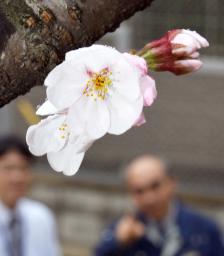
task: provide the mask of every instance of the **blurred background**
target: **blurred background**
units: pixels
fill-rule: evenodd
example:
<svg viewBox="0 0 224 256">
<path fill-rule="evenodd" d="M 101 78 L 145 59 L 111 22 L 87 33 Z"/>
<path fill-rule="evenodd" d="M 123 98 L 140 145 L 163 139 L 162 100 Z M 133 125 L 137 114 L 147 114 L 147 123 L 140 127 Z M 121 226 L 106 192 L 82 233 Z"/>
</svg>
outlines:
<svg viewBox="0 0 224 256">
<path fill-rule="evenodd" d="M 161 37 L 167 30 L 175 28 L 189 28 L 197 31 L 208 39 L 211 46 L 203 52 L 204 67 L 197 73 L 192 75 L 179 77 L 166 73 L 151 73 L 156 80 L 159 95 L 157 100 L 146 114 L 148 122 L 140 128 L 133 129 L 121 137 L 107 136 L 96 143 L 87 154 L 80 172 L 74 177 L 67 178 L 54 172 L 47 163 L 45 158 L 39 158 L 33 166 L 34 176 L 34 182 L 29 196 L 45 203 L 53 209 L 56 214 L 59 226 L 60 236 L 66 256 L 88 255 L 98 240 L 105 225 L 120 214 L 131 207 L 130 203 L 121 185 L 121 172 L 122 166 L 127 159 L 138 154 L 147 152 L 161 155 L 172 162 L 175 175 L 180 180 L 179 195 L 184 201 L 214 218 L 224 227 L 224 111 L 224 21 L 223 17 L 224 9 L 224 3 L 220 0 L 184 0 L 180 1 L 172 0 L 156 0 L 149 9 L 137 14 L 129 20 L 123 23 L 117 31 L 106 35 L 99 43 L 115 46 L 121 51 L 140 48 L 149 41 Z M 29 121 L 33 121 L 28 101 L 35 107 L 43 102 L 45 98 L 44 88 L 36 87 L 28 94 L 19 98 L 0 110 L 0 134 L 16 133 L 24 139 Z"/>
</svg>

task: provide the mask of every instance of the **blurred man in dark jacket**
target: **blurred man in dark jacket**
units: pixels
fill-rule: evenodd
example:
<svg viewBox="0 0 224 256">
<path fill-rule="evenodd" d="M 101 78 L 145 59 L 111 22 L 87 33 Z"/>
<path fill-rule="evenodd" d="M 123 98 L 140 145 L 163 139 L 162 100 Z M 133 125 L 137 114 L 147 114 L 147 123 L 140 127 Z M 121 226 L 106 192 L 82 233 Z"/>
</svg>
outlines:
<svg viewBox="0 0 224 256">
<path fill-rule="evenodd" d="M 130 215 L 126 215 L 111 225 L 104 233 L 101 241 L 95 252 L 95 256 L 224 256 L 224 248 L 221 234 L 215 223 L 208 218 L 204 217 L 187 207 L 181 204 L 175 200 L 176 182 L 169 173 L 166 163 L 157 157 L 146 155 L 134 159 L 128 166 L 125 171 L 125 178 L 128 190 L 135 203 L 137 209 L 136 214 Z"/>
</svg>

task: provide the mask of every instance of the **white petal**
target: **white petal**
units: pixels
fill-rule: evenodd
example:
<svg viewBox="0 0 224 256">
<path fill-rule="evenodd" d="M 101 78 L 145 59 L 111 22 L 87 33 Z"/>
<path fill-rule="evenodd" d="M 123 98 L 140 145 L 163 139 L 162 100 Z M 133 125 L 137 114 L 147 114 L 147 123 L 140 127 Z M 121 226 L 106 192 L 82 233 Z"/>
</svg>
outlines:
<svg viewBox="0 0 224 256">
<path fill-rule="evenodd" d="M 59 150 L 62 149 L 66 142 L 66 140 L 65 139 L 61 139 L 59 130 L 58 129 L 62 124 L 65 120 L 65 116 L 63 115 L 58 115 L 56 116 L 51 116 L 43 120 L 38 124 L 30 127 L 29 128 L 27 132 L 26 139 L 27 143 L 32 154 L 37 155 L 35 156 L 40 156 L 52 151 L 54 152 Z"/>
<path fill-rule="evenodd" d="M 174 74 L 185 74 L 189 73 L 194 72 L 200 69 L 202 65 L 203 64 L 201 60 L 195 59 L 188 59 L 184 60 L 179 60 L 174 62 L 174 69 L 177 73 Z"/>
<path fill-rule="evenodd" d="M 68 121 L 69 125 L 75 130 L 78 126 L 78 130 L 77 133 L 80 132 L 80 127 L 82 127 L 83 131 L 81 132 L 85 132 L 88 134 L 89 138 L 93 140 L 101 137 L 105 135 L 107 132 L 109 128 L 110 124 L 109 112 L 106 104 L 104 100 L 98 99 L 95 101 L 91 96 L 87 97 L 83 95 L 69 110 L 68 117 Z"/>
<path fill-rule="evenodd" d="M 84 133 L 78 136 L 76 136 L 72 142 L 70 139 L 70 143 L 74 144 L 75 149 L 76 151 L 74 152 L 78 153 L 85 152 L 91 147 L 94 142 L 94 140 L 90 139 L 86 133 Z"/>
<path fill-rule="evenodd" d="M 98 46 L 93 49 L 92 46 L 89 51 L 86 55 L 85 61 L 85 65 L 87 69 L 93 72 L 98 72 L 105 68 L 107 68 L 111 69 L 112 66 L 116 65 L 117 61 L 121 58 L 124 58 L 122 54 L 116 50 L 110 47 L 104 46 Z"/>
<path fill-rule="evenodd" d="M 115 93 L 119 93 L 120 94 L 130 101 L 135 100 L 139 97 L 141 92 L 140 89 L 140 81 L 141 77 L 139 75 L 137 68 L 135 68 L 123 58 L 121 60 L 121 58 L 117 61 L 116 65 L 111 66 L 111 71 L 114 76 L 113 83 L 113 89 Z"/>
<path fill-rule="evenodd" d="M 198 33 L 196 31 L 192 31 L 188 29 L 184 29 L 182 30 L 183 32 L 184 33 L 191 36 L 197 40 L 201 47 L 207 47 L 209 46 L 209 42 L 203 37 Z"/>
<path fill-rule="evenodd" d="M 42 116 L 46 115 L 50 115 L 58 113 L 58 111 L 51 102 L 47 100 L 47 101 L 44 102 L 38 109 L 36 113 L 38 115 Z"/>
<path fill-rule="evenodd" d="M 65 56 L 65 60 L 81 60 L 82 56 L 86 54 L 89 48 L 88 47 L 85 47 L 81 48 L 67 52 Z"/>
<path fill-rule="evenodd" d="M 84 47 L 74 50 L 67 52 L 65 56 L 65 60 L 78 60 L 80 61 L 84 56 L 85 58 L 87 54 L 91 51 L 104 50 L 105 46 L 101 45 L 93 45 L 89 47 Z"/>
<path fill-rule="evenodd" d="M 146 119 L 144 113 L 142 112 L 140 116 L 137 120 L 134 125 L 135 126 L 139 127 L 146 123 Z"/>
<path fill-rule="evenodd" d="M 80 61 L 85 64 L 86 69 L 92 72 L 99 72 L 99 71 L 112 65 L 117 61 L 117 58 L 122 56 L 122 54 L 115 49 L 111 47 L 100 45 L 92 45 L 91 47 L 87 47 L 81 48 L 77 50 L 71 51 L 66 54 L 66 60 Z"/>
<path fill-rule="evenodd" d="M 128 53 L 124 53 L 123 55 L 128 62 L 136 68 L 137 68 L 140 73 L 141 76 L 147 75 L 148 74 L 148 70 L 147 63 L 145 59 L 136 55 L 133 55 Z"/>
<path fill-rule="evenodd" d="M 183 33 L 179 33 L 172 41 L 171 43 L 176 44 L 184 45 L 194 49 L 195 50 L 200 49 L 201 47 L 200 43 L 193 37 L 188 34 Z"/>
<path fill-rule="evenodd" d="M 110 121 L 111 123 L 108 133 L 113 134 L 119 135 L 125 132 L 131 128 L 139 117 L 142 111 L 143 107 L 143 97 L 141 96 L 135 101 L 133 102 L 129 101 L 125 98 L 122 96 L 118 94 L 114 94 L 109 100 Z"/>
<path fill-rule="evenodd" d="M 63 66 L 62 64 L 64 63 L 61 63 L 61 64 L 57 66 L 49 73 L 45 79 L 44 84 L 44 85 L 48 87 L 49 86 L 53 86 L 55 85 L 55 81 L 59 80 L 61 76 L 61 71 Z"/>
<path fill-rule="evenodd" d="M 76 153 L 75 150 L 74 144 L 72 144 L 68 143 L 64 149 L 58 152 L 52 152 L 47 154 L 47 156 L 49 163 L 54 170 L 58 172 L 62 172 L 66 175 L 70 176 L 75 174 L 78 171 L 81 164 L 83 160 L 85 153 Z"/>
<path fill-rule="evenodd" d="M 51 102 L 58 110 L 62 110 L 70 106 L 81 96 L 86 82 L 88 78 L 87 76 L 86 69 L 82 64 L 78 64 L 72 61 L 67 61 L 56 67 L 57 70 L 60 69 L 60 73 L 59 71 L 55 72 L 58 73 L 54 76 L 55 69 L 50 73 L 47 79 L 51 81 L 51 86 L 47 86 L 47 97 Z"/>
</svg>

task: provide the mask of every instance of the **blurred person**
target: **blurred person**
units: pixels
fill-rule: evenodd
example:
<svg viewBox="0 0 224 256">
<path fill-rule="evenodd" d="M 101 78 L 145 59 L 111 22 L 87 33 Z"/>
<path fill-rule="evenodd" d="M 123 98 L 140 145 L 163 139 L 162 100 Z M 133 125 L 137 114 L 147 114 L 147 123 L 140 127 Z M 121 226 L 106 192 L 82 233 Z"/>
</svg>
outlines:
<svg viewBox="0 0 224 256">
<path fill-rule="evenodd" d="M 127 214 L 111 225 L 104 233 L 102 239 L 95 252 L 95 256 L 224 256 L 224 248 L 221 234 L 215 223 L 211 220 L 199 214 L 176 200 L 175 198 L 177 183 L 170 173 L 168 166 L 163 160 L 155 156 L 148 155 L 144 155 L 133 160 L 127 167 L 125 171 L 125 181 L 128 191 L 136 206 L 136 214 Z"/>
<path fill-rule="evenodd" d="M 25 144 L 17 138 L 12 136 L 0 137 L 0 256 L 57 256 L 61 255 L 58 240 L 54 217 L 50 210 L 44 205 L 39 202 L 31 200 L 26 198 L 27 191 L 31 182 L 32 176 L 30 169 L 30 163 L 32 159 L 31 155 Z"/>
</svg>

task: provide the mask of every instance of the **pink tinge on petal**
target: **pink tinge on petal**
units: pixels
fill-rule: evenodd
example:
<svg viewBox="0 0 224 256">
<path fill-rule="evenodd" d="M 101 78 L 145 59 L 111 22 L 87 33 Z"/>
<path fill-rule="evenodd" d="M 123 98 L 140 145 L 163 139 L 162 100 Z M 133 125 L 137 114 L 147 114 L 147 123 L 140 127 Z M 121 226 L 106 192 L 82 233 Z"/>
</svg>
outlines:
<svg viewBox="0 0 224 256">
<path fill-rule="evenodd" d="M 200 60 L 194 59 L 190 59 L 186 60 L 180 60 L 175 62 L 171 72 L 172 72 L 177 75 L 187 74 L 193 72 L 194 72 L 200 69 L 202 65 L 202 62 Z"/>
<path fill-rule="evenodd" d="M 182 29 L 174 29 L 167 32 L 167 34 L 168 40 L 171 41 L 179 34 L 182 32 Z"/>
<path fill-rule="evenodd" d="M 133 125 L 139 127 L 144 124 L 146 123 L 146 121 L 144 113 L 142 112 L 140 116 L 137 120 L 135 124 Z"/>
<path fill-rule="evenodd" d="M 178 29 L 174 30 L 172 30 L 167 32 L 164 36 L 157 40 L 155 40 L 147 44 L 146 47 L 147 49 L 151 49 L 160 47 L 169 42 L 179 33 L 182 31 Z"/>
<path fill-rule="evenodd" d="M 167 42 L 162 45 L 156 48 L 151 49 L 151 53 L 153 57 L 154 62 L 161 62 L 169 60 L 173 58 L 172 53 L 172 48 L 170 43 L 168 42 Z"/>
<path fill-rule="evenodd" d="M 202 64 L 202 61 L 198 59 L 185 59 L 181 60 L 182 59 L 171 62 L 169 62 L 161 63 L 156 66 L 156 70 L 159 71 L 169 71 L 176 75 L 181 75 L 186 74 L 197 71 L 197 70 L 201 68 Z"/>
<path fill-rule="evenodd" d="M 148 69 L 147 64 L 144 58 L 142 58 L 136 55 L 134 55 L 127 53 L 123 53 L 123 55 L 130 64 L 137 68 L 138 68 L 139 71 L 141 75 L 146 75 L 148 73 Z"/>
<path fill-rule="evenodd" d="M 155 82 L 155 80 L 149 76 L 146 76 L 142 78 L 141 83 L 141 88 L 143 95 L 144 102 L 144 106 L 149 106 L 153 103 L 157 96 L 157 92 Z"/>
<path fill-rule="evenodd" d="M 145 49 L 149 50 L 149 51 L 153 56 L 154 57 L 162 57 L 169 54 L 170 55 L 172 49 L 171 48 L 171 44 L 170 42 L 168 33 L 166 33 L 165 36 L 158 40 L 153 41 L 149 43 L 145 46 Z"/>
<path fill-rule="evenodd" d="M 181 46 L 177 48 L 175 48 L 172 50 L 172 54 L 179 58 L 187 57 L 192 55 L 193 54 L 197 51 L 197 48 L 196 47 L 186 46 Z"/>
<path fill-rule="evenodd" d="M 200 57 L 200 53 L 196 51 L 197 52 L 193 52 L 189 57 L 193 59 L 198 59 Z"/>
<path fill-rule="evenodd" d="M 146 60 L 147 60 L 149 69 L 154 70 L 154 65 L 162 62 L 166 62 L 172 60 L 173 60 L 172 47 L 171 42 L 169 38 L 170 36 L 169 32 L 167 32 L 161 39 L 157 40 L 154 41 L 146 45 L 144 49 L 146 52 L 144 53 Z M 176 34 L 178 30 L 173 33 Z"/>
<path fill-rule="evenodd" d="M 193 37 L 187 34 L 183 34 L 181 33 L 179 34 L 175 37 L 174 38 L 171 42 L 174 46 L 175 48 L 175 44 L 178 45 L 182 45 L 188 47 L 190 47 L 196 49 L 200 49 L 201 47 L 200 43 Z"/>
<path fill-rule="evenodd" d="M 146 47 L 148 49 L 157 48 L 163 46 L 163 45 L 168 43 L 172 41 L 174 37 L 180 33 L 181 33 L 182 29 L 173 29 L 175 30 L 171 30 L 167 32 L 164 36 L 157 40 L 155 40 L 147 44 Z"/>
<path fill-rule="evenodd" d="M 182 28 L 181 32 L 176 35 L 171 42 L 172 44 L 173 49 L 172 53 L 179 58 L 189 57 L 191 58 L 195 58 L 195 59 L 199 57 L 199 53 L 196 51 L 204 47 L 208 47 L 209 45 L 208 41 L 200 35 L 197 32 L 183 29 Z"/>
</svg>

